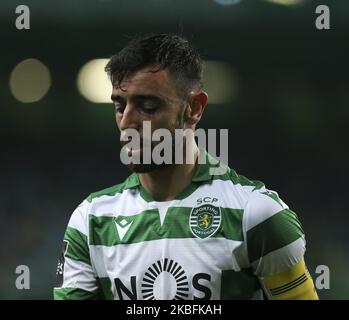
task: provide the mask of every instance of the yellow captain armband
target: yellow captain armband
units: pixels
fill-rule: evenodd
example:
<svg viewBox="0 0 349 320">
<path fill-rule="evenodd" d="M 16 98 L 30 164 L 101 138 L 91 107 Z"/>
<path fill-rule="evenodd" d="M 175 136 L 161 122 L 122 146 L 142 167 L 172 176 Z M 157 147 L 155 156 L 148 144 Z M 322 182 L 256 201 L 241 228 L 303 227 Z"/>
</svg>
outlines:
<svg viewBox="0 0 349 320">
<path fill-rule="evenodd" d="M 275 300 L 317 300 L 318 296 L 315 289 L 313 281 L 309 273 L 305 264 L 304 260 L 303 258 L 300 262 L 289 269 L 280 273 L 268 276 L 261 279 L 264 285 L 267 294 L 270 299 Z"/>
</svg>

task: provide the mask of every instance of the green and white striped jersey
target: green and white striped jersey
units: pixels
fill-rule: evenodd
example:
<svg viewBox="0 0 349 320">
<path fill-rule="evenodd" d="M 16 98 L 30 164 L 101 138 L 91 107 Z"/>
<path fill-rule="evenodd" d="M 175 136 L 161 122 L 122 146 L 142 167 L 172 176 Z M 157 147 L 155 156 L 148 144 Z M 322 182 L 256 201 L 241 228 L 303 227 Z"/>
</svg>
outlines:
<svg viewBox="0 0 349 320">
<path fill-rule="evenodd" d="M 305 252 L 305 244 L 304 233 L 295 213 L 278 197 L 277 193 L 269 190 L 261 182 L 249 180 L 226 166 L 226 173 L 219 175 L 212 175 L 209 169 L 213 167 L 211 157 L 205 152 L 206 164 L 199 164 L 191 183 L 175 200 L 163 202 L 154 201 L 141 185 L 137 174 L 133 173 L 122 183 L 107 189 L 92 194 L 73 212 L 64 237 L 63 259 L 58 267 L 58 273 L 61 277 L 61 283 L 54 291 L 54 299 L 114 299 L 119 300 L 138 299 L 264 299 L 261 279 L 265 276 L 285 271 L 302 260 Z"/>
</svg>

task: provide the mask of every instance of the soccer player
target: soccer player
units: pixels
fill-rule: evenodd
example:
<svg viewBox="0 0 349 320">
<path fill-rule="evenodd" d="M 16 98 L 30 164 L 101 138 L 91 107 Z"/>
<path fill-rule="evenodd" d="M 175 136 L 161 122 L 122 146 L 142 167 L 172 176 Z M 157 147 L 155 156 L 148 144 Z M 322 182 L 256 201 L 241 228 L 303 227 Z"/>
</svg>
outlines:
<svg viewBox="0 0 349 320">
<path fill-rule="evenodd" d="M 129 166 L 133 172 L 125 181 L 109 188 L 89 195 L 72 214 L 64 237 L 62 258 L 58 266 L 61 283 L 54 291 L 54 299 L 167 299 L 317 299 L 317 294 L 304 261 L 305 245 L 304 232 L 296 215 L 278 196 L 276 192 L 268 190 L 263 183 L 245 178 L 220 162 L 221 173 L 211 170 L 215 165 L 212 156 L 205 151 L 198 148 L 194 138 L 189 136 L 186 142 L 189 147 L 185 153 L 195 161 L 182 163 L 145 163 L 144 158 L 145 149 L 144 142 L 137 148 L 127 147 L 126 156 L 140 155 L 141 162 L 132 161 Z M 176 35 L 160 34 L 134 39 L 108 62 L 106 69 L 113 85 L 112 100 L 115 106 L 115 115 L 124 148 L 130 141 L 124 133 L 132 129 L 144 138 L 144 121 L 150 121 L 152 133 L 158 129 L 168 129 L 173 138 L 176 129 L 195 129 L 202 115 L 209 97 L 202 89 L 202 63 L 198 53 L 187 40 Z M 149 141 L 151 151 L 161 142 Z"/>
</svg>

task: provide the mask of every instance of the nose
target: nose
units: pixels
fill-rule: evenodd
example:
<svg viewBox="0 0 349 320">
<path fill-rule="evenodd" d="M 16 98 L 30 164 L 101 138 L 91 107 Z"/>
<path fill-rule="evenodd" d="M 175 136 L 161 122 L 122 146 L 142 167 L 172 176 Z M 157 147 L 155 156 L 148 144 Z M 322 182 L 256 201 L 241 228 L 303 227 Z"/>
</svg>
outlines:
<svg viewBox="0 0 349 320">
<path fill-rule="evenodd" d="M 119 127 L 121 131 L 131 128 L 138 130 L 139 130 L 139 124 L 140 122 L 139 115 L 135 109 L 131 104 L 127 104 L 121 116 L 119 124 Z"/>
</svg>

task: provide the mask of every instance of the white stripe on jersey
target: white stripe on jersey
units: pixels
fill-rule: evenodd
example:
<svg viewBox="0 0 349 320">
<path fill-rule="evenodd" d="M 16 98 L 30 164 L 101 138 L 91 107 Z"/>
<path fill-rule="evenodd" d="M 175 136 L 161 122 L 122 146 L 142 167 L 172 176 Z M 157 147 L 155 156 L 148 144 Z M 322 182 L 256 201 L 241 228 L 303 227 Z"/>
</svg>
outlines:
<svg viewBox="0 0 349 320">
<path fill-rule="evenodd" d="M 62 288 L 79 288 L 91 292 L 97 292 L 98 288 L 96 282 L 96 278 L 95 273 L 90 265 L 80 261 L 75 260 L 65 257 L 64 268 L 63 281 Z"/>
</svg>

